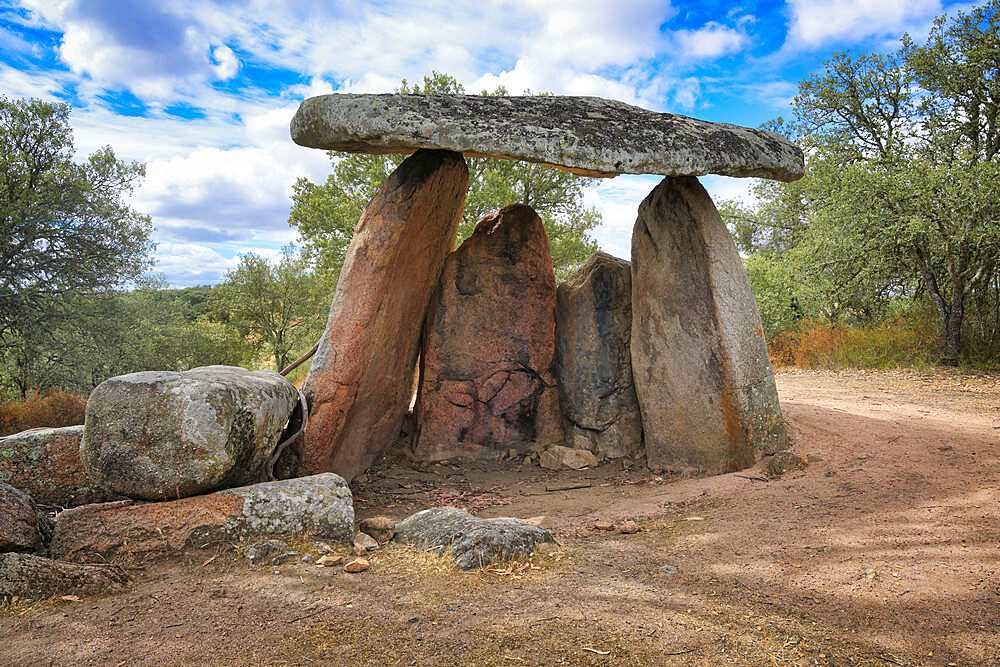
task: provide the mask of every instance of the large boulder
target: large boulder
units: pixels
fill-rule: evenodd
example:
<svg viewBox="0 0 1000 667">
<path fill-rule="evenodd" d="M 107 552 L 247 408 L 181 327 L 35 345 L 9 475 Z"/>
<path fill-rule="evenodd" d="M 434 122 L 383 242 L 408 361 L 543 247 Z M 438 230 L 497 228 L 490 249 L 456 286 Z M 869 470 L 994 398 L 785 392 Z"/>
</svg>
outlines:
<svg viewBox="0 0 1000 667">
<path fill-rule="evenodd" d="M 556 365 L 560 402 L 567 429 L 567 443 L 578 449 L 588 449 L 602 459 L 636 454 L 642 449 L 642 424 L 632 376 L 630 350 L 631 324 L 631 268 L 629 262 L 601 253 L 595 253 L 558 287 L 556 311 Z"/>
<path fill-rule="evenodd" d="M 492 563 L 530 557 L 539 543 L 555 543 L 554 537 L 542 528 L 516 518 L 502 518 L 484 519 L 453 507 L 437 507 L 418 512 L 396 524 L 393 541 L 436 553 L 440 555 L 451 555 L 458 567 L 464 570 L 485 567 Z"/>
<path fill-rule="evenodd" d="M 119 566 L 111 564 L 83 565 L 63 562 L 34 555 L 14 553 L 0 554 L 0 600 L 16 597 L 30 599 L 43 599 L 59 595 L 96 595 L 112 593 L 124 589 L 129 582 L 128 574 Z"/>
<path fill-rule="evenodd" d="M 720 472 L 739 470 L 754 464 L 763 454 L 772 454 L 788 444 L 757 305 L 735 245 L 707 192 L 694 177 L 665 178 L 640 205 L 632 239 L 632 370 L 642 416 L 648 465 Z"/>
<path fill-rule="evenodd" d="M 0 483 L 0 552 L 18 552 L 44 554 L 52 535 L 51 520 L 37 508 L 31 497 L 8 484 Z"/>
<path fill-rule="evenodd" d="M 445 151 L 418 151 L 395 170 L 365 208 L 348 250 L 330 310 L 329 320 L 302 391 L 310 402 L 310 416 L 298 461 L 299 475 L 332 470 L 350 479 L 367 469 L 381 450 L 395 441 L 409 408 L 422 325 L 429 300 L 436 286 L 445 257 L 453 248 L 468 183 L 468 170 L 461 155 Z"/>
<path fill-rule="evenodd" d="M 653 173 L 667 175 L 717 174 L 795 180 L 803 175 L 803 155 L 800 149 L 783 137 L 765 131 L 718 123 L 711 123 L 669 113 L 656 113 L 620 102 L 593 97 L 365 94 L 330 94 L 304 100 L 291 123 L 292 140 L 301 145 L 316 148 L 369 153 L 408 153 L 421 148 L 442 148 L 473 156 L 502 157 L 552 165 L 586 176 L 612 176 L 622 173 Z"/>
<path fill-rule="evenodd" d="M 246 484 L 257 479 L 266 460 L 270 457 L 298 401 L 298 392 L 290 382 L 271 370 L 250 371 L 230 366 L 208 366 L 182 372 L 154 371 L 134 373 L 108 379 L 93 390 L 87 404 L 84 435 L 80 453 L 85 469 L 103 487 L 128 498 L 151 500 L 175 499 Z"/>
<path fill-rule="evenodd" d="M 80 562 L 106 561 L 116 556 L 150 560 L 225 543 L 262 537 L 311 536 L 348 543 L 354 536 L 354 517 L 351 493 L 344 479 L 330 472 L 320 475 L 263 483 L 175 501 L 148 503 L 124 501 L 82 506 L 57 514 L 55 534 L 50 547 L 51 557 Z"/>
<path fill-rule="evenodd" d="M 120 497 L 96 485 L 96 481 L 87 473 L 80 458 L 80 448 L 84 429 L 83 425 L 58 428 L 35 429 L 0 438 L 0 482 L 6 482 L 27 493 L 36 501 L 44 504 L 65 507 L 110 501 Z"/>
<path fill-rule="evenodd" d="M 547 236 L 539 216 L 529 206 L 513 205 L 485 217 L 458 249 L 447 258 L 439 286 L 428 311 L 421 362 L 421 381 L 416 408 L 418 435 L 413 453 L 424 460 L 440 460 L 459 455 L 493 459 L 508 450 L 539 451 L 564 440 L 554 370 L 554 312 L 556 285 Z"/>
</svg>

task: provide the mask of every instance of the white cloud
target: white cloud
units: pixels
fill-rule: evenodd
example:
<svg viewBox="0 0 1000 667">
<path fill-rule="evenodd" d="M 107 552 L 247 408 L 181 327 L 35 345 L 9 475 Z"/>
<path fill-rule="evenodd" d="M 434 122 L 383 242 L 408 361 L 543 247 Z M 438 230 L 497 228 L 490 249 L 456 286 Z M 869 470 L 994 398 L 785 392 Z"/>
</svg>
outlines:
<svg viewBox="0 0 1000 667">
<path fill-rule="evenodd" d="M 738 30 L 724 26 L 715 22 L 710 22 L 696 30 L 680 30 L 675 32 L 675 37 L 679 50 L 683 56 L 693 58 L 715 58 L 739 51 L 747 44 L 748 40 L 746 34 Z"/>
<path fill-rule="evenodd" d="M 186 243 L 161 242 L 157 249 L 157 263 L 155 270 L 168 276 L 172 285 L 178 287 L 215 283 L 221 281 L 225 273 L 238 264 L 238 258 L 227 259 L 211 248 L 200 244 Z"/>
<path fill-rule="evenodd" d="M 788 41 L 792 46 L 816 47 L 828 42 L 844 39 L 857 42 L 865 38 L 890 33 L 897 35 L 913 25 L 924 22 L 929 18 L 942 12 L 941 0 L 844 0 L 789 0 L 788 7 L 790 18 Z"/>
</svg>

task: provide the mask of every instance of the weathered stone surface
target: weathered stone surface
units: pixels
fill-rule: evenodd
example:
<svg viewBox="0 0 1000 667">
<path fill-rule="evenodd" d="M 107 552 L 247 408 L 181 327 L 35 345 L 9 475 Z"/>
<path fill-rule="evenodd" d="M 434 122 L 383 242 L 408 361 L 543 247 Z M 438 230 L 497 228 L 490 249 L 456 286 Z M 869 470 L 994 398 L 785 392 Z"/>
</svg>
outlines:
<svg viewBox="0 0 1000 667">
<path fill-rule="evenodd" d="M 555 469 L 568 468 L 578 470 L 587 467 L 597 466 L 598 461 L 594 454 L 586 449 L 577 449 L 561 446 L 554 446 L 543 452 L 540 458 L 540 466 L 544 468 Z"/>
<path fill-rule="evenodd" d="M 263 537 L 281 537 L 307 535 L 349 543 L 354 536 L 352 496 L 346 482 L 336 474 L 326 473 L 321 475 L 263 483 L 175 501 L 148 503 L 124 501 L 84 506 L 64 511 L 57 516 L 55 534 L 51 546 L 51 556 L 81 562 L 107 560 L 118 554 L 148 560 L 228 542 Z"/>
<path fill-rule="evenodd" d="M 0 552 L 18 552 L 44 554 L 52 535 L 51 521 L 47 516 L 40 512 L 30 496 L 7 484 L 0 483 Z"/>
<path fill-rule="evenodd" d="M 807 461 L 790 451 L 779 451 L 773 455 L 768 463 L 769 473 L 775 476 L 779 476 L 789 471 L 798 470 L 804 468 L 808 465 Z"/>
<path fill-rule="evenodd" d="M 12 597 L 42 599 L 58 595 L 96 595 L 116 592 L 124 589 L 129 582 L 128 574 L 119 566 L 110 564 L 92 565 L 73 564 L 27 554 L 0 553 L 0 600 Z"/>
<path fill-rule="evenodd" d="M 632 377 L 630 350 L 631 320 L 631 270 L 629 262 L 601 253 L 595 253 L 558 287 L 556 311 L 556 365 L 561 409 L 566 422 L 567 445 L 592 451 L 600 460 L 636 454 L 642 447 L 642 423 Z"/>
<path fill-rule="evenodd" d="M 384 516 L 377 516 L 364 519 L 359 524 L 359 529 L 372 537 L 379 543 L 383 544 L 389 541 L 393 537 L 395 530 L 395 521 L 388 517 Z"/>
<path fill-rule="evenodd" d="M 632 239 L 632 370 L 642 416 L 648 465 L 722 472 L 750 467 L 760 456 L 788 445 L 756 302 L 733 241 L 706 191 L 694 177 L 665 178 L 641 204 Z"/>
<path fill-rule="evenodd" d="M 288 544 L 284 540 L 270 539 L 254 543 L 243 550 L 243 554 L 253 566 L 261 565 L 267 562 L 277 554 L 287 550 Z"/>
<path fill-rule="evenodd" d="M 94 479 L 88 475 L 80 458 L 80 448 L 84 427 L 80 426 L 35 429 L 0 438 L 0 482 L 6 482 L 29 494 L 36 502 L 64 507 L 103 502 L 118 499 L 116 495 L 99 487 Z"/>
<path fill-rule="evenodd" d="M 468 169 L 460 155 L 444 151 L 420 151 L 403 162 L 392 174 L 365 209 L 348 250 L 332 304 L 328 323 L 303 389 L 312 406 L 298 465 L 299 475 L 333 470 L 350 480 L 369 467 L 379 452 L 396 440 L 410 403 L 411 389 L 424 316 L 445 259 L 453 247 L 468 182 Z"/>
<path fill-rule="evenodd" d="M 96 387 L 88 399 L 83 440 L 80 455 L 87 472 L 103 487 L 128 498 L 151 500 L 174 499 L 244 485 L 257 479 L 266 460 L 271 454 L 298 400 L 298 392 L 290 382 L 271 370 L 250 371 L 231 366 L 208 366 L 181 372 L 147 371 L 110 378 Z"/>
<path fill-rule="evenodd" d="M 649 173 L 675 176 L 713 174 L 793 180 L 803 176 L 803 152 L 783 137 L 765 131 L 649 111 L 625 103 L 593 97 L 369 94 L 331 94 L 304 100 L 291 124 L 291 138 L 301 146 L 364 153 L 408 153 L 419 148 L 442 148 L 473 156 L 501 157 L 548 164 L 587 176 L 612 176 L 622 173 Z"/>
<path fill-rule="evenodd" d="M 393 541 L 407 544 L 442 555 L 451 555 L 458 567 L 465 570 L 487 566 L 492 563 L 527 557 L 533 554 L 537 544 L 555 542 L 554 538 L 543 528 L 515 518 L 484 519 L 452 507 L 437 507 L 418 512 L 398 523 Z"/>
<path fill-rule="evenodd" d="M 496 458 L 508 450 L 539 451 L 564 439 L 554 372 L 554 312 L 556 287 L 547 234 L 537 213 L 525 205 L 511 205 L 480 220 L 474 233 L 446 260 L 438 289 L 428 310 L 421 361 L 422 377 L 416 408 L 418 434 L 414 454 L 424 460 L 440 460 L 456 456 Z"/>
</svg>

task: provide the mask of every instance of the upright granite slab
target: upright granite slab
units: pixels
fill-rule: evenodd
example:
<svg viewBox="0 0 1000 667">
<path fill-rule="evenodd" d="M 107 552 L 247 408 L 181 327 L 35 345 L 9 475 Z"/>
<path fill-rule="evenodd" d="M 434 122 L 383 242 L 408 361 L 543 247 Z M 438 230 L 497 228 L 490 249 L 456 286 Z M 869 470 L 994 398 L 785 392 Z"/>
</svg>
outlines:
<svg viewBox="0 0 1000 667">
<path fill-rule="evenodd" d="M 303 390 L 311 406 L 298 466 L 298 475 L 332 471 L 351 479 L 368 467 L 381 450 L 396 440 L 408 409 L 425 311 L 436 286 L 446 256 L 453 248 L 467 188 L 468 172 L 464 159 L 455 152 L 422 150 L 407 159 L 394 171 L 367 206 L 357 226 L 342 269 L 327 324 Z"/>
<path fill-rule="evenodd" d="M 735 245 L 707 192 L 694 177 L 665 178 L 640 205 L 632 240 L 632 369 L 643 422 L 648 464 L 722 472 L 750 467 L 763 454 L 772 454 L 788 444 L 756 302 Z"/>
<path fill-rule="evenodd" d="M 560 444 L 564 438 L 554 373 L 554 313 L 556 286 L 547 235 L 539 217 L 529 206 L 513 205 L 487 216 L 479 222 L 474 233 L 447 259 L 438 289 L 429 309 L 424 335 L 421 381 L 417 405 L 417 436 L 414 452 L 419 459 L 438 460 L 459 456 L 494 458 L 511 448 L 520 451 L 543 451 L 547 445 Z"/>
<path fill-rule="evenodd" d="M 711 173 L 732 176 L 795 180 L 803 175 L 803 152 L 784 137 L 761 130 L 699 120 L 674 114 L 654 112 L 616 101 L 593 97 L 551 96 L 501 96 L 389 94 L 332 94 L 304 100 L 291 123 L 291 135 L 294 142 L 307 147 L 366 153 L 409 153 L 421 148 L 446 149 L 474 157 L 496 157 L 548 164 L 585 176 L 609 177 L 624 173 L 674 175 L 701 175 Z"/>
<path fill-rule="evenodd" d="M 604 253 L 595 253 L 558 287 L 556 313 L 556 364 L 561 408 L 566 424 L 567 443 L 576 448 L 590 450 L 601 459 L 637 454 L 642 449 L 642 424 L 632 376 L 630 349 L 632 311 L 631 304 L 631 268 L 629 262 Z"/>
</svg>

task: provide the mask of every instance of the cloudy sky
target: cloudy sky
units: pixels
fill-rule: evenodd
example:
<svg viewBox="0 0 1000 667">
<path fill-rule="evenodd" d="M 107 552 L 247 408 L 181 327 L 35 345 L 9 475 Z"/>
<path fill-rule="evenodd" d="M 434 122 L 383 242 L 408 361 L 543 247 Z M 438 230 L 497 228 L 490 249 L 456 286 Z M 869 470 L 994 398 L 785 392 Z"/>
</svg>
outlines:
<svg viewBox="0 0 1000 667">
<path fill-rule="evenodd" d="M 835 51 L 891 50 L 904 32 L 924 36 L 934 16 L 966 6 L 943 0 L 799 0 L 746 2 L 659 0 L 0 0 L 0 95 L 64 100 L 74 108 L 71 118 L 80 155 L 110 144 L 120 157 L 146 162 L 147 176 L 131 203 L 151 216 L 156 226 L 158 268 L 175 287 L 217 282 L 241 252 L 273 255 L 297 236 L 287 223 L 291 185 L 300 176 L 322 181 L 330 169 L 325 153 L 296 146 L 288 138 L 288 123 L 302 98 L 330 92 L 391 92 L 403 78 L 416 82 L 433 70 L 452 74 L 472 92 L 504 85 L 513 93 L 528 90 L 614 98 L 656 110 L 751 126 L 787 113 L 799 80 L 818 69 Z M 604 250 L 626 258 L 637 205 L 658 180 L 654 177 L 624 176 L 602 182 L 587 195 L 606 220 L 596 235 Z M 745 181 L 709 176 L 703 180 L 715 198 L 742 196 Z"/>
</svg>

